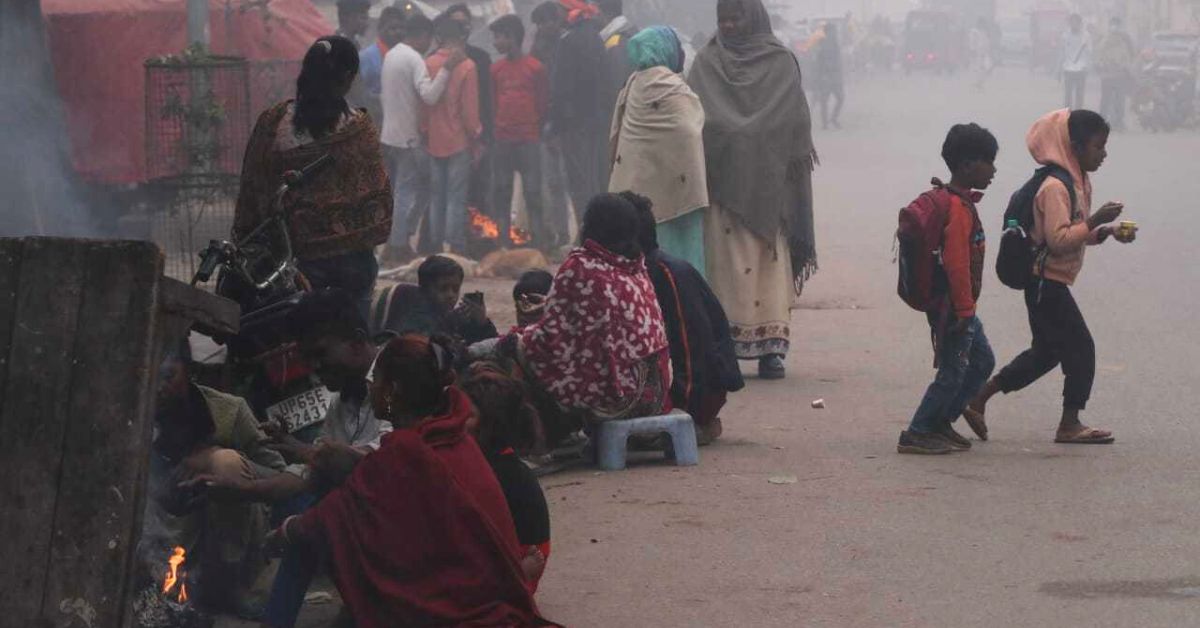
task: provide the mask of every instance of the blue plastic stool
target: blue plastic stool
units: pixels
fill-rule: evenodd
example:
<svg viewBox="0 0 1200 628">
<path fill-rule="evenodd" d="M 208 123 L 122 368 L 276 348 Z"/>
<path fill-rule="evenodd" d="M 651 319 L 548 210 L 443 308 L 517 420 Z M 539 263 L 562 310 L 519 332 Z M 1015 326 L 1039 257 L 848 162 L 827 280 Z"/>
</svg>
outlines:
<svg viewBox="0 0 1200 628">
<path fill-rule="evenodd" d="M 699 464 L 699 453 L 693 418 L 685 412 L 677 411 L 669 415 L 603 422 L 598 425 L 595 432 L 597 447 L 596 453 L 599 468 L 606 471 L 613 471 L 625 469 L 627 460 L 627 441 L 631 434 L 664 433 L 669 435 L 672 446 L 667 449 L 667 458 L 673 457 L 677 466 L 693 466 Z"/>
</svg>

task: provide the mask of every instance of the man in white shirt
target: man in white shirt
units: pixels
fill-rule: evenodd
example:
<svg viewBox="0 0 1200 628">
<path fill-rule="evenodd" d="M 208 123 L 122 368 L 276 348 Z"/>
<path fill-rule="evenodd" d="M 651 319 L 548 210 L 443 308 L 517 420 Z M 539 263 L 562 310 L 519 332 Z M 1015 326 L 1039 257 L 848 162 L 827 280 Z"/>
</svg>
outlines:
<svg viewBox="0 0 1200 628">
<path fill-rule="evenodd" d="M 1092 48 L 1091 38 L 1085 30 L 1082 17 L 1078 14 L 1072 14 L 1069 19 L 1069 29 L 1063 39 L 1062 79 L 1065 91 L 1065 106 L 1072 110 L 1084 108 L 1084 102 L 1088 72 L 1091 66 Z"/>
<path fill-rule="evenodd" d="M 422 147 L 420 116 L 423 104 L 432 106 L 440 101 L 454 68 L 467 58 L 463 52 L 454 53 L 436 77 L 430 78 L 423 56 L 432 45 L 434 23 L 423 15 L 414 14 L 405 22 L 402 41 L 387 53 L 383 63 L 381 101 L 383 112 L 382 144 L 390 165 L 394 199 L 393 228 L 384 262 L 388 265 L 406 262 L 414 256 L 409 240 L 413 226 L 408 223 L 418 216 L 413 212 L 422 200 L 428 203 L 429 185 L 429 164 Z"/>
</svg>

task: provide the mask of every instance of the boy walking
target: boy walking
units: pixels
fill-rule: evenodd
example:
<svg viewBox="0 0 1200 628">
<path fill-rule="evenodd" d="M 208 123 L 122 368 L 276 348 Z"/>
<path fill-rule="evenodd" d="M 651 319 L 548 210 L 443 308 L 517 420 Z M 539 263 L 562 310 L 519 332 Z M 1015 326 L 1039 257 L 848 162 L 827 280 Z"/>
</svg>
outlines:
<svg viewBox="0 0 1200 628">
<path fill-rule="evenodd" d="M 1082 268 L 1087 246 L 1105 243 L 1110 236 L 1123 244 L 1136 240 L 1136 230 L 1109 227 L 1123 212 L 1123 204 L 1110 202 L 1091 214 L 1092 187 L 1089 174 L 1098 170 L 1107 156 L 1106 146 L 1111 128 L 1100 114 L 1087 110 L 1061 110 L 1048 114 L 1036 122 L 1026 138 L 1030 153 L 1039 164 L 1056 166 L 1069 173 L 1073 191 L 1055 177 L 1047 177 L 1035 196 L 1032 239 L 1042 250 L 1034 278 L 1024 292 L 1032 334 L 1032 345 L 989 382 L 964 412 L 967 419 L 980 438 L 987 440 L 987 427 L 984 421 L 987 403 L 995 394 L 1021 391 L 1061 364 L 1065 377 L 1062 415 L 1054 442 L 1069 444 L 1109 444 L 1116 440 L 1112 432 L 1085 426 L 1079 416 L 1090 398 L 1095 376 L 1095 343 L 1070 289 Z"/>
<path fill-rule="evenodd" d="M 434 105 L 425 107 L 425 122 L 428 132 L 428 152 L 432 160 L 430 226 L 430 240 L 435 251 L 441 251 L 445 243 L 454 253 L 465 254 L 466 248 L 467 195 L 472 164 L 481 149 L 482 128 L 479 107 L 477 69 L 475 63 L 469 59 L 453 68 L 443 98 Z M 442 46 L 426 60 L 429 75 L 436 75 L 452 59 L 465 55 L 466 31 L 463 24 L 444 14 L 435 21 L 435 33 Z"/>
<path fill-rule="evenodd" d="M 534 246 L 549 250 L 555 239 L 543 214 L 540 132 L 548 103 L 548 78 L 546 69 L 537 59 L 522 52 L 526 29 L 517 15 L 505 15 L 491 25 L 496 50 L 504 57 L 490 66 L 495 93 L 494 205 L 502 246 L 510 245 L 511 210 L 515 173 L 520 173 Z"/>
<path fill-rule="evenodd" d="M 951 172 L 951 182 L 945 187 L 946 223 L 941 249 L 945 291 L 926 314 L 933 333 L 938 372 L 928 388 L 907 430 L 901 433 L 897 449 L 899 453 L 931 455 L 971 449 L 971 442 L 953 429 L 952 424 L 962 413 L 966 405 L 986 383 L 995 366 L 995 359 L 976 309 L 981 290 L 985 250 L 985 235 L 975 204 L 983 197 L 978 191 L 989 187 L 996 173 L 994 163 L 998 150 L 997 140 L 989 131 L 973 123 L 952 126 L 943 145 L 942 156 Z"/>
</svg>

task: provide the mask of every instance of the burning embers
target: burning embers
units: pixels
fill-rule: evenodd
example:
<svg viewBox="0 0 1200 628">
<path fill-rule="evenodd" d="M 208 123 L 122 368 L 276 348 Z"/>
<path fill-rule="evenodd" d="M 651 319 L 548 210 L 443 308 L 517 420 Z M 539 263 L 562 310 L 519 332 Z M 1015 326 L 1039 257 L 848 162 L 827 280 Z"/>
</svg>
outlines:
<svg viewBox="0 0 1200 628">
<path fill-rule="evenodd" d="M 169 597 L 174 597 L 177 602 L 181 604 L 187 603 L 188 599 L 186 580 L 186 572 L 181 569 L 186 560 L 186 550 L 182 547 L 176 546 L 168 560 L 169 568 L 163 581 L 162 594 Z"/>
<path fill-rule="evenodd" d="M 471 233 L 474 237 L 481 240 L 493 241 L 498 240 L 500 231 L 497 223 L 487 216 L 478 211 L 474 206 L 468 208 Z M 510 230 L 510 239 L 515 246 L 523 246 L 529 243 L 531 238 L 528 232 L 511 225 Z"/>
<path fill-rule="evenodd" d="M 189 598 L 186 551 L 183 547 L 175 546 L 166 559 L 165 575 L 161 568 L 161 563 L 153 568 L 155 580 L 163 573 L 161 583 L 156 581 L 144 588 L 134 602 L 136 625 L 142 628 L 212 628 L 214 619 L 195 605 Z"/>
</svg>

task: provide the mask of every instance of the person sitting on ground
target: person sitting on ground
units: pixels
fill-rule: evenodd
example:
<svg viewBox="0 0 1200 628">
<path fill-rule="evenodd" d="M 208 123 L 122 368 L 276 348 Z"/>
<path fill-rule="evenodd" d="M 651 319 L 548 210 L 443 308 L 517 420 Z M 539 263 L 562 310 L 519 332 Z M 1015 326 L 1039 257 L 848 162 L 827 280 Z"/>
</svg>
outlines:
<svg viewBox="0 0 1200 628">
<path fill-rule="evenodd" d="M 659 247 L 657 236 L 657 222 L 650 199 L 631 192 L 624 192 L 620 195 L 637 208 L 639 215 L 639 244 L 646 257 L 646 264 L 666 325 L 673 371 L 671 397 L 674 407 L 686 409 L 694 419 L 699 445 L 709 445 L 722 435 L 723 427 L 719 414 L 726 402 L 728 393 L 741 390 L 745 385 L 735 353 L 728 320 L 721 304 L 699 271 L 689 263 L 663 252 Z"/>
<path fill-rule="evenodd" d="M 426 259 L 418 268 L 418 285 L 400 284 L 385 292 L 378 305 L 374 316 L 376 333 L 391 333 L 399 335 L 417 333 L 425 335 L 444 334 L 467 345 L 498 337 L 498 332 L 493 322 L 488 318 L 486 306 L 480 293 L 469 294 L 460 299 L 465 273 L 461 265 L 449 257 L 434 255 Z"/>
<path fill-rule="evenodd" d="M 199 601 L 211 610 L 254 618 L 258 613 L 249 591 L 267 563 L 261 541 L 268 528 L 266 507 L 247 500 L 232 502 L 206 498 L 205 492 L 192 490 L 190 480 L 209 475 L 240 480 L 275 476 L 286 466 L 282 456 L 265 446 L 267 439 L 246 401 L 193 383 L 191 352 L 186 340 L 167 355 L 161 367 L 156 414 L 157 434 L 153 446 L 152 478 L 160 479 L 153 491 L 160 518 L 171 532 L 170 544 L 186 548 L 190 564 L 198 565 L 203 582 Z"/>
<path fill-rule="evenodd" d="M 467 429 L 475 438 L 497 478 L 504 493 L 523 551 L 522 567 L 529 582 L 531 592 L 535 593 L 551 551 L 549 510 L 542 490 L 536 476 L 517 454 L 533 446 L 536 440 L 537 418 L 535 409 L 528 403 L 524 384 L 486 363 L 476 363 L 462 387 L 478 409 L 477 415 L 468 421 Z"/>
<path fill-rule="evenodd" d="M 283 515 L 303 511 L 332 487 L 340 485 L 357 464 L 380 446 L 381 438 L 392 430 L 391 423 L 379 419 L 367 398 L 379 350 L 371 340 L 365 321 L 351 296 L 339 290 L 323 290 L 307 295 L 288 316 L 288 334 L 299 343 L 300 351 L 325 387 L 333 393 L 322 427 L 322 434 L 313 446 L 283 435 L 275 446 L 291 463 L 284 474 L 263 478 L 200 476 L 195 481 L 204 485 L 210 497 L 227 500 L 252 500 L 276 503 L 276 514 Z M 318 568 L 317 557 L 297 550 L 285 554 L 267 604 L 265 625 L 275 628 L 289 628 L 295 624 L 309 585 Z"/>
<path fill-rule="evenodd" d="M 588 204 L 581 235 L 583 245 L 570 253 L 557 273 L 542 319 L 511 336 L 515 354 L 532 388 L 548 395 L 562 412 L 542 418 L 549 447 L 579 429 L 578 422 L 591 423 L 661 414 L 670 405 L 667 395 L 671 382 L 668 345 L 663 316 L 637 242 L 638 213 L 630 203 L 616 194 L 600 194 Z"/>
<path fill-rule="evenodd" d="M 522 556 L 516 530 L 501 488 L 478 445 L 466 432 L 474 409 L 467 395 L 454 385 L 454 358 L 446 341 L 410 334 L 393 340 L 380 352 L 370 398 L 375 412 L 398 428 L 383 439 L 381 448 L 358 465 L 348 480 L 305 514 L 287 518 L 268 540 L 270 547 L 304 546 L 328 556 L 336 585 L 358 628 L 390 628 L 394 626 L 537 626 L 554 625 L 540 617 L 520 564 Z"/>
<path fill-rule="evenodd" d="M 359 70 L 359 54 L 353 43 L 344 37 L 319 38 L 306 53 L 296 87 L 296 99 L 280 103 L 262 112 L 247 145 L 232 230 L 233 240 L 242 241 L 279 210 L 287 213 L 292 246 L 300 270 L 315 289 L 338 288 L 351 293 L 366 315 L 378 270 L 373 248 L 386 242 L 392 226 L 393 195 L 381 152 L 379 131 L 364 109 L 352 109 L 345 99 Z M 326 156 L 333 157 L 324 170 L 311 176 L 301 191 L 290 192 L 277 207 L 276 192 L 286 172 L 300 170 Z M 252 285 L 242 288 L 253 294 Z"/>
<path fill-rule="evenodd" d="M 538 269 L 525 272 L 519 278 L 513 289 L 513 297 L 517 323 L 516 328 L 522 329 L 538 322 L 544 315 L 546 300 L 552 288 L 554 276 L 547 271 Z"/>
<path fill-rule="evenodd" d="M 986 245 L 985 232 L 975 204 L 982 199 L 981 191 L 989 187 L 997 171 L 994 164 L 999 148 L 996 138 L 987 130 L 976 124 L 960 124 L 952 127 L 943 143 L 942 156 L 951 173 L 950 183 L 944 186 L 936 179 L 935 197 L 943 204 L 946 220 L 940 247 L 943 273 L 937 279 L 945 284 L 934 304 L 925 312 L 934 342 L 937 375 L 927 389 L 907 429 L 900 436 L 897 449 L 902 454 L 935 455 L 971 449 L 972 443 L 952 427 L 970 400 L 978 393 L 995 368 L 995 358 L 977 311 L 982 285 Z"/>
</svg>

